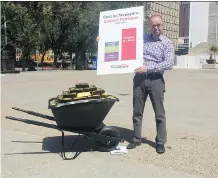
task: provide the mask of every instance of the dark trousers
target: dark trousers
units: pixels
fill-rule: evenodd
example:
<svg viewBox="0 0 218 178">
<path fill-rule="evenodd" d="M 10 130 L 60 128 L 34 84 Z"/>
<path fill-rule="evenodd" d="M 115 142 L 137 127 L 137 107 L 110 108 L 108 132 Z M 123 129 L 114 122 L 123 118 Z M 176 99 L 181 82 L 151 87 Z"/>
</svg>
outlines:
<svg viewBox="0 0 218 178">
<path fill-rule="evenodd" d="M 148 94 L 149 96 L 155 113 L 156 127 L 157 131 L 156 142 L 165 144 L 167 139 L 166 132 L 166 121 L 164 105 L 164 100 L 165 84 L 164 79 L 162 74 L 156 73 L 153 73 L 149 74 L 136 74 L 133 80 L 134 85 L 133 86 L 133 119 L 134 135 L 134 139 L 140 140 L 141 138 L 141 132 L 143 116 L 145 103 L 147 99 Z"/>
</svg>

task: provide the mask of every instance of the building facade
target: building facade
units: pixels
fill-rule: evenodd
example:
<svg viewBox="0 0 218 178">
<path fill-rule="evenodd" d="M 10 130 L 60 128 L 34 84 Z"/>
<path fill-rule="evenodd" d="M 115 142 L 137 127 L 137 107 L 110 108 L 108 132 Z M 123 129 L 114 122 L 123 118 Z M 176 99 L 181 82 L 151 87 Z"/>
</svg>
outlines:
<svg viewBox="0 0 218 178">
<path fill-rule="evenodd" d="M 178 44 L 178 48 L 188 48 L 189 46 L 189 27 L 190 11 L 190 2 L 180 2 L 179 20 L 179 35 Z"/>
<path fill-rule="evenodd" d="M 210 2 L 209 5 L 209 9 L 208 26 L 208 43 L 212 45 L 213 44 L 217 45 L 218 47 L 218 2 Z"/>
<path fill-rule="evenodd" d="M 160 2 L 152 1 L 150 2 L 145 2 L 145 32 L 148 32 L 149 30 L 149 17 L 154 14 L 158 14 L 162 16 L 164 20 L 164 35 L 166 35 L 174 44 L 177 49 L 178 44 L 179 30 L 179 18 L 180 2 L 166 2 L 162 1 Z"/>
<path fill-rule="evenodd" d="M 179 37 L 188 37 L 189 35 L 189 26 L 190 10 L 190 2 L 181 2 L 180 5 L 179 20 Z"/>
</svg>

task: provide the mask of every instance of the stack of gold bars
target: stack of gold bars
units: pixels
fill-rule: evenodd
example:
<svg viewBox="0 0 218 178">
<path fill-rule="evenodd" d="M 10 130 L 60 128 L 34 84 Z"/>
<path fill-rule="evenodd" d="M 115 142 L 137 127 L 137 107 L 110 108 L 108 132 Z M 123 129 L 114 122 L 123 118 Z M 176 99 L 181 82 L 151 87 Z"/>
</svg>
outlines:
<svg viewBox="0 0 218 178">
<path fill-rule="evenodd" d="M 68 89 L 70 90 L 66 91 L 63 91 L 62 95 L 58 95 L 56 99 L 52 100 L 50 103 L 51 106 L 54 106 L 58 104 L 59 103 L 65 103 L 73 101 L 83 100 L 94 99 L 117 99 L 117 98 L 108 94 L 101 88 L 97 88 L 97 87 L 93 85 L 89 85 L 88 83 L 78 83 L 74 85 L 76 86 Z"/>
</svg>

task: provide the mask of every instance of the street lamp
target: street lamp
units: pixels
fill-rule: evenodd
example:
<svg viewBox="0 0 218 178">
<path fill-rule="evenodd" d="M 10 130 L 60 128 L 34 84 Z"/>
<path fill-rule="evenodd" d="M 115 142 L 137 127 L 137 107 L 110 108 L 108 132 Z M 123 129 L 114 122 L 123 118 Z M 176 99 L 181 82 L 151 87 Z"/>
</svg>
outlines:
<svg viewBox="0 0 218 178">
<path fill-rule="evenodd" d="M 215 27 L 215 41 L 216 39 L 215 44 L 218 45 L 217 42 L 217 20 L 216 18 Z"/>
</svg>

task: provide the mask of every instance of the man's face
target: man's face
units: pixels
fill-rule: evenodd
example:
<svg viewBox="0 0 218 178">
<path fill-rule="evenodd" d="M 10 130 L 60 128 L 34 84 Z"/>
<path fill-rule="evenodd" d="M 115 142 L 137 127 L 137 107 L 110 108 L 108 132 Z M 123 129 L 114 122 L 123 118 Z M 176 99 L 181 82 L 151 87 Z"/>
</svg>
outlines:
<svg viewBox="0 0 218 178">
<path fill-rule="evenodd" d="M 162 33 L 163 29 L 163 22 L 161 18 L 157 16 L 153 17 L 150 19 L 150 25 L 151 33 L 154 35 L 158 36 Z"/>
</svg>

